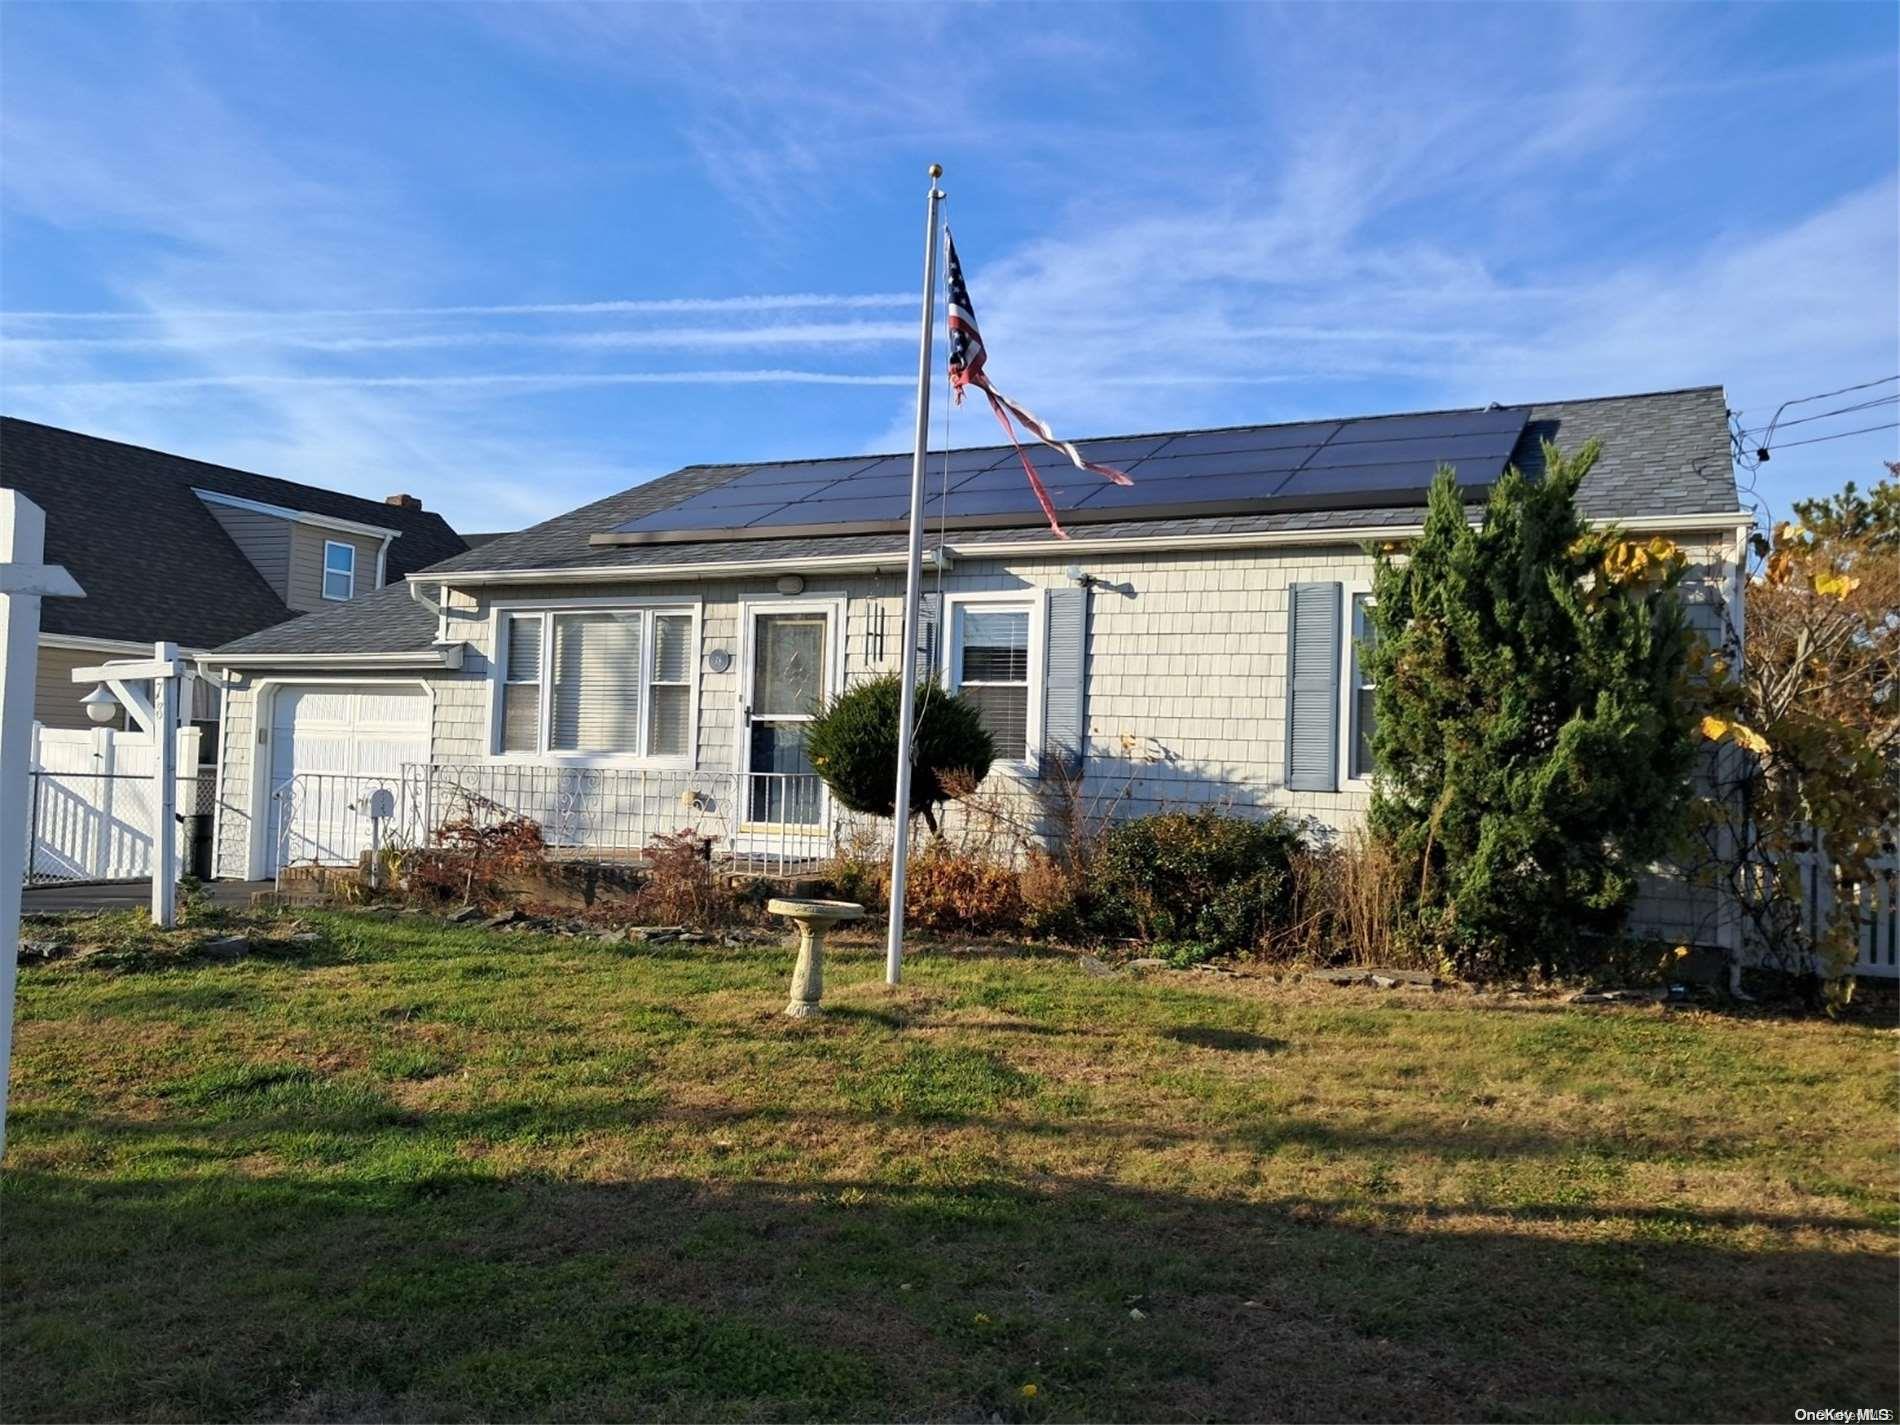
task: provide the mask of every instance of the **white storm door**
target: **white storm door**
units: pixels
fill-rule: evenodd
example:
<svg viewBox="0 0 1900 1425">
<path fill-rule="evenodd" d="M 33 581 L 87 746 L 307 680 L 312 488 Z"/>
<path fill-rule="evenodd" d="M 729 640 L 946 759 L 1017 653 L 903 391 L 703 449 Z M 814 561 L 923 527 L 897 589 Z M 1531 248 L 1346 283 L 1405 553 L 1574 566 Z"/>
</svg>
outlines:
<svg viewBox="0 0 1900 1425">
<path fill-rule="evenodd" d="M 805 731 L 824 701 L 835 694 L 838 615 L 836 603 L 812 603 L 803 607 L 795 603 L 755 606 L 749 611 L 741 741 L 740 817 L 746 829 L 786 827 L 815 828 L 824 824 L 827 793 L 806 753 Z"/>
</svg>

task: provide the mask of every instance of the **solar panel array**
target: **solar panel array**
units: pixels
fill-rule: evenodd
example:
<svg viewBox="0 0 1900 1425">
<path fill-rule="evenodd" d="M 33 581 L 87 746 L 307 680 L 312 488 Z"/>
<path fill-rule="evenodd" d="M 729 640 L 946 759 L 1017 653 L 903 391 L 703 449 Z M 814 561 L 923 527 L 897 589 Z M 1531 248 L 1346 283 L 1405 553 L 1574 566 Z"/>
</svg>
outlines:
<svg viewBox="0 0 1900 1425">
<path fill-rule="evenodd" d="M 1124 488 L 1073 466 L 1056 451 L 1037 446 L 1028 452 L 1064 525 L 1115 521 L 1420 505 L 1440 464 L 1454 467 L 1461 487 L 1475 493 L 1494 483 L 1508 462 L 1528 419 L 1525 408 L 1494 408 L 1103 439 L 1081 444 L 1087 458 L 1126 471 L 1135 483 Z M 644 544 L 902 531 L 908 524 L 912 457 L 897 455 L 790 462 L 744 468 L 729 481 L 595 537 L 596 544 Z M 1042 526 L 1044 517 L 1011 446 L 950 451 L 928 457 L 925 511 L 930 524 L 962 529 Z"/>
</svg>

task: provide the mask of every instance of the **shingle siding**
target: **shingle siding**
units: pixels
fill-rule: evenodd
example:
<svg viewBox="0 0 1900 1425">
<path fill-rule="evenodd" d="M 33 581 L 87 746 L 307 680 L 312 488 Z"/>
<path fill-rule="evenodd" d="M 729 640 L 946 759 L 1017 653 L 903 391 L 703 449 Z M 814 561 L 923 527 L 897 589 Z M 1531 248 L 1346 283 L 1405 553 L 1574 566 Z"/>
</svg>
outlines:
<svg viewBox="0 0 1900 1425">
<path fill-rule="evenodd" d="M 1288 590 L 1297 582 L 1369 582 L 1372 557 L 1349 545 L 1224 552 L 1218 559 L 1190 552 L 1088 558 L 1084 568 L 1100 582 L 1090 597 L 1086 702 L 1089 754 L 1079 788 L 1086 802 L 1124 816 L 1211 803 L 1243 811 L 1279 809 L 1342 831 L 1361 822 L 1369 799 L 1364 787 L 1292 792 L 1285 785 Z M 700 615 L 697 767 L 703 773 L 737 770 L 742 601 L 779 598 L 771 580 L 761 578 L 586 588 L 586 597 L 699 600 Z M 432 761 L 473 762 L 489 756 L 491 599 L 463 591 L 450 613 L 447 636 L 467 644 L 462 670 L 428 677 L 435 694 Z M 902 577 L 888 575 L 813 576 L 809 593 L 846 596 L 846 680 L 853 683 L 896 668 L 901 649 Z M 227 698 L 221 874 L 243 875 L 249 832 L 252 680 Z M 942 578 L 943 593 L 1070 588 L 1068 555 L 1032 560 L 962 560 Z M 1709 939 L 1717 908 L 1711 894 L 1659 877 L 1645 886 L 1638 924 L 1658 936 Z M 1699 620 L 1717 628 L 1726 608 L 1727 547 L 1698 545 L 1690 595 Z M 496 598 L 521 605 L 574 596 L 572 585 L 513 587 Z M 1037 787 L 998 771 L 995 787 L 1028 797 Z M 726 673 L 712 673 L 705 656 L 718 648 L 734 656 Z M 883 657 L 875 658 L 877 610 L 884 617 Z"/>
</svg>

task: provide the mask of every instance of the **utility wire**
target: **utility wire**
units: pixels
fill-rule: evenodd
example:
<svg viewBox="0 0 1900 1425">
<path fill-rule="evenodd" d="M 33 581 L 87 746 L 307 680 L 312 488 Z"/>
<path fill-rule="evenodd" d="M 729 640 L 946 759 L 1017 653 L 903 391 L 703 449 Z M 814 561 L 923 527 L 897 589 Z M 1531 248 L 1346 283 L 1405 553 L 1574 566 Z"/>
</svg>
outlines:
<svg viewBox="0 0 1900 1425">
<path fill-rule="evenodd" d="M 1900 402 L 1900 392 L 1893 395 L 1881 397 L 1828 411 L 1781 422 L 1780 427 L 1786 427 L 1856 412 L 1884 405 Z"/>
<path fill-rule="evenodd" d="M 1851 437 L 1856 435 L 1900 428 L 1900 420 L 1880 425 L 1788 442 L 1784 442 L 1771 448 L 1777 450 Z"/>
<path fill-rule="evenodd" d="M 1774 436 L 1782 415 L 1788 408 L 1876 387 L 1900 381 L 1900 375 L 1894 375 L 1783 402 L 1769 422 L 1761 442 L 1762 446 L 1772 449 Z"/>
</svg>

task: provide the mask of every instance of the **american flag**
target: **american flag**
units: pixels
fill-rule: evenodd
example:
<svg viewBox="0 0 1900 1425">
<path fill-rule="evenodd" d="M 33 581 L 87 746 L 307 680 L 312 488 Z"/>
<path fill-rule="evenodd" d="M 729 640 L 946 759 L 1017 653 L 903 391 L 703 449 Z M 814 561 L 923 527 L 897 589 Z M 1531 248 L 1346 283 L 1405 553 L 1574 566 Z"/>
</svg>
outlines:
<svg viewBox="0 0 1900 1425">
<path fill-rule="evenodd" d="M 1121 485 L 1132 485 L 1132 479 L 1118 469 L 1086 460 L 1072 443 L 1060 440 L 1038 416 L 994 388 L 986 373 L 987 354 L 963 276 L 953 239 L 946 224 L 948 326 L 950 334 L 949 372 L 955 399 L 960 405 L 966 387 L 974 386 L 984 392 L 995 415 L 1017 453 L 1034 494 L 1056 537 L 1066 539 L 1048 492 L 1019 441 L 1011 421 L 1012 415 L 1042 443 L 1064 454 L 1079 469 L 1089 470 Z"/>
</svg>

